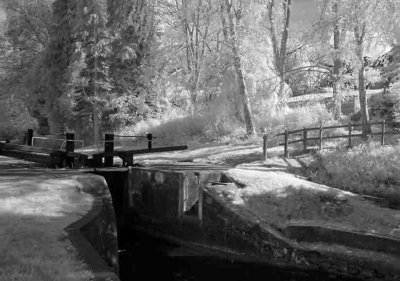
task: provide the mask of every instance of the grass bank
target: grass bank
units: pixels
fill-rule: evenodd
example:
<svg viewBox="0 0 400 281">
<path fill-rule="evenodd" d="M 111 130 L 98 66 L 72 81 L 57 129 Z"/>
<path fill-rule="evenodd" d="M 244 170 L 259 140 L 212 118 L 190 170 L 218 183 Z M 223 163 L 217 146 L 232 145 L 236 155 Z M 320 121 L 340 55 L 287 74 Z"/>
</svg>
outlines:
<svg viewBox="0 0 400 281">
<path fill-rule="evenodd" d="M 64 228 L 84 215 L 91 207 L 93 199 L 90 195 L 77 192 L 76 183 L 72 180 L 53 179 L 49 176 L 18 174 L 14 176 L 1 174 L 0 193 L 0 281 L 85 281 L 92 280 L 93 275 L 79 259 L 75 250 L 67 238 Z"/>
<path fill-rule="evenodd" d="M 261 164 L 258 168 L 253 165 L 250 170 L 242 168 L 229 170 L 228 176 L 236 182 L 236 186 L 232 186 L 215 191 L 229 200 L 235 205 L 244 207 L 252 212 L 261 220 L 271 225 L 278 230 L 282 230 L 290 223 L 302 223 L 330 227 L 343 230 L 360 231 L 365 233 L 385 235 L 400 238 L 400 234 L 396 229 L 400 218 L 398 212 L 390 209 L 378 207 L 354 194 L 319 184 L 313 183 L 289 173 L 277 171 L 275 166 L 273 171 L 268 171 L 268 167 Z"/>
<path fill-rule="evenodd" d="M 368 144 L 363 144 L 351 149 L 347 149 L 343 148 L 324 150 L 317 154 L 316 161 L 312 167 L 311 177 L 313 181 L 325 184 L 330 186 L 364 195 L 368 195 L 383 198 L 391 205 L 400 207 L 400 145 L 381 146 L 373 143 Z"/>
</svg>

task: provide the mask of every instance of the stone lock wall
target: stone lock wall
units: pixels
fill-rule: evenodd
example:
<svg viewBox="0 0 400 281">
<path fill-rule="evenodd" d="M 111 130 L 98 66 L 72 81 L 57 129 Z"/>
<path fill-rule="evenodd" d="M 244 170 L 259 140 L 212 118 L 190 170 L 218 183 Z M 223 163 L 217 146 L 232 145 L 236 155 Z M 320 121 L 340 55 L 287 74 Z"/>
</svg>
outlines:
<svg viewBox="0 0 400 281">
<path fill-rule="evenodd" d="M 174 170 L 160 170 L 153 168 L 129 168 L 127 191 L 129 209 L 139 213 L 145 213 L 157 219 L 181 219 L 185 212 L 189 211 L 198 201 L 199 197 L 199 187 L 210 181 L 219 181 L 221 174 L 220 172 L 201 172 Z"/>
<path fill-rule="evenodd" d="M 386 254 L 373 251 L 367 251 L 363 249 L 347 248 L 341 245 L 298 243 L 285 237 L 283 233 L 271 228 L 266 224 L 258 221 L 257 217 L 243 208 L 237 207 L 225 201 L 212 192 L 212 187 L 205 187 L 202 192 L 202 231 L 208 242 L 221 245 L 265 262 L 278 265 L 289 266 L 307 270 L 316 270 L 323 271 L 338 277 L 359 278 L 363 280 L 400 280 L 400 267 L 399 258 Z"/>
<path fill-rule="evenodd" d="M 166 218 L 174 218 L 178 217 L 179 211 L 179 194 L 183 179 L 182 174 L 169 172 L 159 172 L 152 170 L 136 168 L 131 168 L 129 171 L 127 197 L 128 195 L 128 208 L 140 214 L 145 214 L 150 215 L 158 219 Z"/>
<path fill-rule="evenodd" d="M 88 174 L 86 175 L 79 175 L 72 177 L 79 183 L 78 188 L 83 192 L 91 194 L 95 200 L 91 209 L 87 214 L 78 221 L 65 228 L 72 243 L 88 265 L 95 276 L 96 280 L 119 281 L 118 275 L 119 271 L 118 250 L 118 239 L 116 218 L 112 202 L 112 198 L 107 185 L 103 177 Z"/>
</svg>

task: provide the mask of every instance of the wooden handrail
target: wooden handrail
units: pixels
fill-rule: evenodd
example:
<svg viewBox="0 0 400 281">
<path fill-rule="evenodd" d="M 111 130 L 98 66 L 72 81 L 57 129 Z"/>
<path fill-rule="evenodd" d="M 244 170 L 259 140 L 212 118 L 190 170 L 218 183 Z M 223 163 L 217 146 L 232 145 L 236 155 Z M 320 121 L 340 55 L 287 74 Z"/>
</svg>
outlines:
<svg viewBox="0 0 400 281">
<path fill-rule="evenodd" d="M 362 127 L 362 124 L 351 123 L 343 125 L 325 126 L 313 127 L 306 128 L 293 130 L 285 130 L 285 132 L 276 134 L 275 136 L 284 136 L 284 142 L 279 142 L 278 144 L 279 146 L 284 145 L 284 157 L 288 157 L 289 154 L 288 149 L 288 145 L 303 142 L 303 151 L 307 151 L 307 141 L 319 141 L 319 149 L 322 150 L 322 140 L 348 138 L 348 147 L 351 148 L 353 144 L 353 137 L 362 137 L 364 134 L 357 133 L 353 133 L 354 128 Z M 397 122 L 391 121 L 387 122 L 383 120 L 379 122 L 372 122 L 368 124 L 372 126 L 375 125 L 380 125 L 380 131 L 376 132 L 373 132 L 369 135 L 380 135 L 381 137 L 380 141 L 382 146 L 385 144 L 385 135 L 391 135 L 400 134 L 400 130 L 396 131 L 393 130 L 388 132 L 386 129 L 388 124 L 394 124 Z M 347 128 L 348 134 L 343 135 L 323 136 L 322 130 L 337 129 L 340 128 Z M 267 151 L 267 137 L 269 136 L 264 135 L 263 148 L 264 157 L 267 157 L 266 149 Z M 310 131 L 318 131 L 318 137 L 311 136 L 307 133 Z M 301 138 L 294 139 L 289 137 L 292 135 L 296 135 Z"/>
</svg>

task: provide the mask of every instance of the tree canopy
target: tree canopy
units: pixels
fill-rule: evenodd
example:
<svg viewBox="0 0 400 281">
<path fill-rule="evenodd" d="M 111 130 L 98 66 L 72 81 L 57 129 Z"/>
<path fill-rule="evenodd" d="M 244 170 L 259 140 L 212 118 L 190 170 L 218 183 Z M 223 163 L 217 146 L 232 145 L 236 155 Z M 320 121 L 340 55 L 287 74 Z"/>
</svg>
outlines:
<svg viewBox="0 0 400 281">
<path fill-rule="evenodd" d="M 396 80 L 398 69 L 395 65 L 376 67 L 377 63 L 368 62 L 370 50 L 379 45 L 389 48 L 398 44 L 398 1 L 392 0 L 384 1 L 314 0 L 306 4 L 313 7 L 312 23 L 309 28 L 299 28 L 296 16 L 300 4 L 290 0 L 245 1 L 241 0 L 149 0 L 5 0 L 2 5 L 7 17 L 1 24 L 0 47 L 0 95 L 6 102 L 19 101 L 5 112 L 15 124 L 23 123 L 30 127 L 36 122 L 36 129 L 43 134 L 55 134 L 68 130 L 75 131 L 80 137 L 98 144 L 102 134 L 107 131 L 120 129 L 151 118 L 162 118 L 173 112 L 180 116 L 217 116 L 216 120 L 228 120 L 243 127 L 249 136 L 260 129 L 258 124 L 262 115 L 286 113 L 288 97 L 318 92 L 323 87 L 332 87 L 333 95 L 332 111 L 336 119 L 341 119 L 341 102 L 350 85 L 358 88 L 365 135 L 369 133 L 367 125 L 369 121 L 366 91 L 367 85 L 385 80 L 388 90 Z"/>
</svg>

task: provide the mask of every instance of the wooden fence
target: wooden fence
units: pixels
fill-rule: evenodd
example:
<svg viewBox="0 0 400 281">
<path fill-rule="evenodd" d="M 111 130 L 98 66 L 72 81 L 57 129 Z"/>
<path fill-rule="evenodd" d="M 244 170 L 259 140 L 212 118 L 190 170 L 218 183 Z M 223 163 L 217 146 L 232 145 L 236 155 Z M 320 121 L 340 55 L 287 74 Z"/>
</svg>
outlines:
<svg viewBox="0 0 400 281">
<path fill-rule="evenodd" d="M 187 145 L 181 146 L 160 147 L 154 148 L 153 145 L 153 140 L 157 138 L 150 133 L 140 136 L 134 136 L 116 135 L 112 133 L 107 133 L 109 134 L 105 134 L 104 141 L 104 152 L 98 153 L 93 154 L 93 159 L 90 159 L 90 165 L 94 167 L 111 167 L 115 164 L 113 162 L 114 156 L 121 158 L 124 166 L 130 166 L 134 164 L 134 160 L 133 157 L 134 155 L 151 153 L 166 152 L 188 149 Z M 129 138 L 134 139 L 139 138 L 147 140 L 147 149 L 125 150 L 114 150 L 114 146 L 115 138 Z"/>
<path fill-rule="evenodd" d="M 303 147 L 303 152 L 307 150 L 309 141 L 318 141 L 319 150 L 323 149 L 322 148 L 322 141 L 328 139 L 337 139 L 348 138 L 348 147 L 351 148 L 354 137 L 362 137 L 362 133 L 354 133 L 354 128 L 358 127 L 362 128 L 362 124 L 354 124 L 350 122 L 350 123 L 346 125 L 322 126 L 322 124 L 318 127 L 304 128 L 290 131 L 285 129 L 285 132 L 277 134 L 276 136 L 284 136 L 284 142 L 280 143 L 279 142 L 279 146 L 284 146 L 284 157 L 288 157 L 288 146 L 291 144 L 302 143 Z M 385 135 L 400 134 L 400 131 L 390 130 L 392 131 L 386 131 L 388 124 L 391 124 L 395 122 L 387 122 L 383 121 L 370 123 L 371 126 L 379 125 L 381 129 L 377 132 L 373 132 L 369 135 L 378 135 L 382 138 L 380 138 L 381 145 L 385 145 Z M 344 135 L 323 136 L 323 130 L 339 129 L 340 128 L 348 128 L 348 133 Z M 263 146 L 264 158 L 268 157 L 267 156 L 268 136 L 264 133 L 263 140 Z M 312 131 L 318 131 L 318 137 L 309 137 L 308 133 Z M 293 135 L 301 136 L 291 141 L 290 137 Z"/>
</svg>

